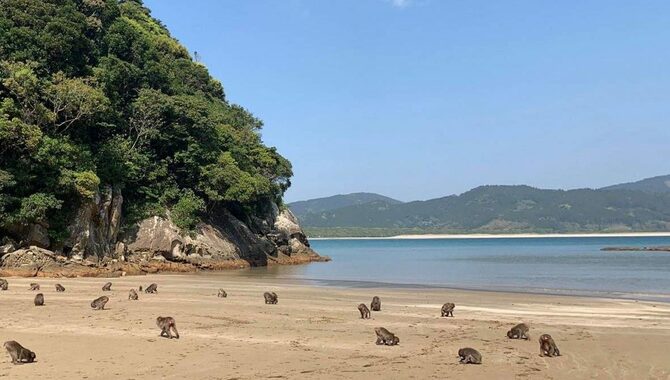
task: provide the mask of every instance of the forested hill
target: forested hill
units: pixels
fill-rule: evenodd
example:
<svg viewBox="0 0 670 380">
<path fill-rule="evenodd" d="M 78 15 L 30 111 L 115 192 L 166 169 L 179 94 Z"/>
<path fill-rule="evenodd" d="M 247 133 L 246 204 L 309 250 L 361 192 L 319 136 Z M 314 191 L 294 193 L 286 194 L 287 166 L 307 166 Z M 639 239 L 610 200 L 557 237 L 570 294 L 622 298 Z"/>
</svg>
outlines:
<svg viewBox="0 0 670 380">
<path fill-rule="evenodd" d="M 546 190 L 523 186 L 482 186 L 461 194 L 424 201 L 418 201 L 399 204 L 388 204 L 381 202 L 373 202 L 316 213 L 310 213 L 300 216 L 302 224 L 313 236 L 384 236 L 413 233 L 559 233 L 584 232 L 651 231 L 670 231 L 670 193 L 658 193 L 630 190 L 595 190 L 587 189 L 567 190 Z"/>
<path fill-rule="evenodd" d="M 632 182 L 614 185 L 602 188 L 604 190 L 631 190 L 642 191 L 650 193 L 670 193 L 670 175 L 666 175 L 664 176 L 658 176 L 641 180 L 639 181 Z"/>
<path fill-rule="evenodd" d="M 295 202 L 288 205 L 294 214 L 300 218 L 305 215 L 312 213 L 319 213 L 346 207 L 366 204 L 372 202 L 381 202 L 391 204 L 399 204 L 403 202 L 385 196 L 373 193 L 366 193 L 362 192 L 360 193 L 342 194 L 334 196 Z"/>
<path fill-rule="evenodd" d="M 28 225 L 47 231 L 51 248 L 61 246 L 71 233 L 68 227 L 81 205 L 100 197 L 104 200 L 112 192 L 116 200 L 123 196 L 123 225 L 127 226 L 148 216 L 169 214 L 175 224 L 185 230 L 191 229 L 204 217 L 222 209 L 228 210 L 245 222 L 266 212 L 273 203 L 279 203 L 292 175 L 290 163 L 273 148 L 263 145 L 259 132 L 263 123 L 244 108 L 227 101 L 221 83 L 210 76 L 206 67 L 192 59 L 187 49 L 176 41 L 161 22 L 153 18 L 140 0 L 1 0 L 0 20 L 0 237 L 10 237 L 19 241 Z"/>
</svg>

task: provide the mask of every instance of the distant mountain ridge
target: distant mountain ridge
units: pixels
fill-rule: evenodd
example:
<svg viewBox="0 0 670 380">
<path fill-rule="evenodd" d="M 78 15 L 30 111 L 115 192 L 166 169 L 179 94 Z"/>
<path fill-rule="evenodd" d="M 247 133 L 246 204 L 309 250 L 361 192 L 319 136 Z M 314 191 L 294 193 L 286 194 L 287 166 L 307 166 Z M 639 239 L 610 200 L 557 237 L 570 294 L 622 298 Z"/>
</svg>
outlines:
<svg viewBox="0 0 670 380">
<path fill-rule="evenodd" d="M 387 202 L 384 197 L 339 207 L 321 207 L 319 211 L 306 211 L 304 207 L 296 211 L 293 204 L 289 205 L 312 236 L 387 236 L 405 233 L 562 233 L 597 232 L 670 231 L 670 191 L 666 191 L 659 185 L 670 179 L 670 175 L 598 189 L 553 190 L 539 189 L 524 185 L 510 186 L 480 186 L 462 194 L 422 201 L 406 202 Z"/>
<path fill-rule="evenodd" d="M 300 218 L 303 215 L 314 213 L 319 213 L 346 207 L 365 204 L 372 202 L 382 202 L 390 204 L 399 204 L 403 202 L 379 194 L 362 192 L 357 193 L 343 194 L 304 201 L 293 202 L 288 205 L 293 213 Z"/>
<path fill-rule="evenodd" d="M 610 186 L 602 188 L 602 190 L 631 190 L 642 191 L 650 193 L 670 193 L 670 175 L 665 175 L 644 179 L 639 181 L 620 184 Z"/>
</svg>

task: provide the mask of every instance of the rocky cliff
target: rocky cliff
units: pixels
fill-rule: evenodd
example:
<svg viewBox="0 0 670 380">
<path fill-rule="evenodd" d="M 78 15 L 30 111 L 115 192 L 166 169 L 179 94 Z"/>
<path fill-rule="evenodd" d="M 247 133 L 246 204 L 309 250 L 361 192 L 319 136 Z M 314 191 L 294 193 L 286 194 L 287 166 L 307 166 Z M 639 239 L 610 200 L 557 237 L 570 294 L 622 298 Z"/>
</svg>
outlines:
<svg viewBox="0 0 670 380">
<path fill-rule="evenodd" d="M 131 226 L 121 233 L 123 195 L 119 190 L 107 187 L 99 191 L 91 200 L 81 203 L 68 229 L 70 236 L 61 247 L 52 246 L 48 238 L 39 239 L 40 226 L 27 226 L 18 241 L 6 238 L 0 249 L 0 275 L 39 276 L 114 276 L 171 271 L 215 270 L 279 264 L 298 264 L 316 261 L 328 261 L 328 257 L 321 257 L 311 248 L 308 240 L 293 214 L 287 209 L 280 210 L 274 203 L 269 203 L 268 211 L 262 218 L 255 216 L 248 221 L 242 221 L 226 209 L 221 210 L 197 225 L 194 231 L 183 232 L 171 220 L 169 215 L 146 218 Z"/>
</svg>

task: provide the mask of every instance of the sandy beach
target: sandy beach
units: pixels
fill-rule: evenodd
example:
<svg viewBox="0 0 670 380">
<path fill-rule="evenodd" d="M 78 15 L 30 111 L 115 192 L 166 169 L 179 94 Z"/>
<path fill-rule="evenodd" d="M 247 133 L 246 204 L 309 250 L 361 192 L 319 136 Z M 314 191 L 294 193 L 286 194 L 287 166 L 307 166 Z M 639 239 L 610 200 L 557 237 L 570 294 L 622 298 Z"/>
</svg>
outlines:
<svg viewBox="0 0 670 380">
<path fill-rule="evenodd" d="M 257 378 L 304 379 L 401 379 L 457 378 L 472 379 L 585 379 L 666 379 L 670 377 L 670 304 L 621 300 L 436 289 L 346 288 L 318 287 L 295 282 L 246 276 L 242 270 L 215 274 L 160 275 L 114 278 L 111 292 L 103 293 L 100 289 L 107 280 L 95 278 L 65 279 L 38 279 L 46 304 L 42 308 L 33 306 L 34 293 L 28 289 L 31 278 L 8 278 L 9 290 L 0 292 L 2 310 L 1 341 L 15 340 L 37 353 L 37 363 L 14 366 L 4 350 L 0 362 L 0 378 L 23 379 L 253 379 Z M 161 339 L 154 320 L 158 316 L 174 316 L 182 339 Z M 537 339 L 542 332 L 552 334 L 563 355 L 556 358 L 540 358 Z M 483 365 L 458 365 L 457 350 L 468 346 L 478 349 L 483 354 Z M 374 327 L 383 326 L 400 337 L 400 346 L 375 346 Z M 531 324 L 531 341 L 508 340 L 504 333 L 519 321 Z M 381 296 L 382 312 L 373 312 L 371 320 L 361 320 L 356 307 L 361 302 L 369 303 L 373 295 Z M 158 294 L 140 294 L 140 301 L 128 301 L 128 289 L 158 283 Z M 110 296 L 106 311 L 93 311 L 88 304 L 102 294 Z M 439 318 L 442 303 L 455 302 L 454 318 Z M 278 305 L 264 305 L 262 293 L 267 290 L 278 293 Z M 218 287 L 227 290 L 228 298 L 216 298 Z M 57 294 L 53 286 L 60 282 L 67 292 Z"/>
<path fill-rule="evenodd" d="M 400 235 L 385 237 L 311 237 L 310 240 L 377 240 L 381 239 L 386 240 L 399 240 L 414 239 L 418 240 L 425 239 L 512 239 L 516 238 L 520 239 L 529 238 L 570 238 L 589 237 L 593 238 L 610 237 L 670 237 L 670 232 L 637 232 L 605 233 L 584 233 L 558 234 L 536 234 L 530 233 L 508 234 L 414 234 Z"/>
</svg>

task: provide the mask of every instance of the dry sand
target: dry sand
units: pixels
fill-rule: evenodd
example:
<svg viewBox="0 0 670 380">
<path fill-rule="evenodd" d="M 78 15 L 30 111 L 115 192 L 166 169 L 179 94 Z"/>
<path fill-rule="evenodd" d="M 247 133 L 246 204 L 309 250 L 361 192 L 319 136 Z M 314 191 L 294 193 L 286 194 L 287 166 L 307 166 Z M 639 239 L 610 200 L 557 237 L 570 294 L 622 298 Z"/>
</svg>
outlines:
<svg viewBox="0 0 670 380">
<path fill-rule="evenodd" d="M 0 341 L 16 340 L 37 353 L 37 363 L 13 366 L 4 351 L 0 357 L 0 378 L 19 379 L 252 379 L 261 378 L 312 379 L 318 378 L 363 379 L 425 379 L 436 378 L 493 379 L 670 378 L 670 304 L 621 300 L 432 289 L 355 289 L 318 287 L 287 281 L 247 276 L 235 271 L 208 275 L 154 275 L 113 279 L 112 292 L 101 292 L 105 279 L 38 279 L 47 304 L 43 307 L 33 307 L 34 292 L 28 290 L 28 284 L 36 279 L 9 278 L 10 289 L 0 293 Z M 175 317 L 182 339 L 161 339 L 154 320 L 158 315 Z M 552 334 L 564 356 L 554 358 L 540 358 L 537 339 L 542 332 Z M 375 346 L 374 328 L 382 325 L 401 337 L 399 347 Z M 483 355 L 483 365 L 458 365 L 457 349 L 468 346 L 478 349 Z M 371 320 L 360 320 L 356 306 L 361 302 L 369 303 L 374 294 L 382 298 L 382 312 L 373 312 Z M 508 340 L 504 334 L 511 326 L 521 321 L 531 324 L 531 341 Z M 127 301 L 128 289 L 158 283 L 158 295 L 140 294 L 140 301 Z M 107 311 L 92 311 L 90 301 L 103 294 L 111 296 Z M 438 317 L 443 302 L 456 302 L 455 318 Z M 278 292 L 279 305 L 264 305 L 262 293 L 267 290 Z M 225 299 L 216 298 L 217 288 L 225 288 L 229 297 Z M 66 293 L 55 293 L 54 283 L 64 284 Z"/>
</svg>

